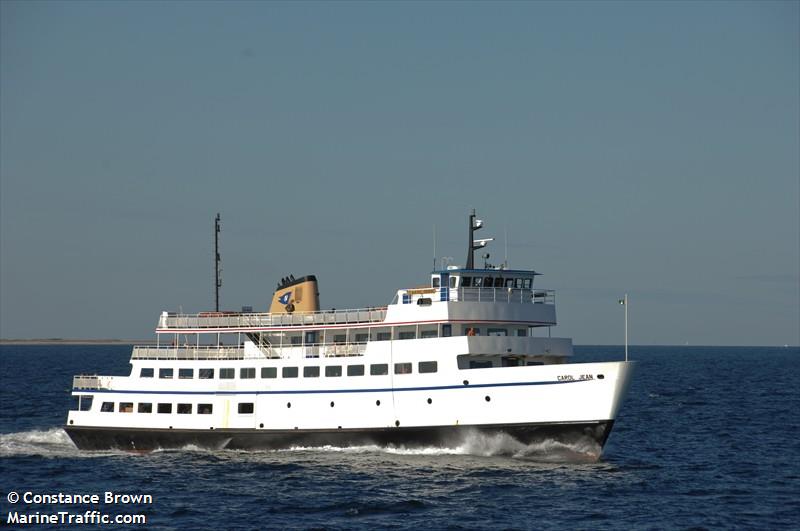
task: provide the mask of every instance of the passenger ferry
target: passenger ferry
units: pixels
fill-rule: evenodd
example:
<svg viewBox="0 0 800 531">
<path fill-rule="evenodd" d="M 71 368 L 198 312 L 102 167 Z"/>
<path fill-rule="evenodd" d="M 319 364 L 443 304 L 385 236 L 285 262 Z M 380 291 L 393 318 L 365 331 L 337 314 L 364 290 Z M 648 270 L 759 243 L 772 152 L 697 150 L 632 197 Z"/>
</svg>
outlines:
<svg viewBox="0 0 800 531">
<path fill-rule="evenodd" d="M 469 216 L 469 241 L 466 265 L 434 270 L 425 286 L 400 289 L 388 306 L 347 310 L 320 310 L 317 277 L 283 278 L 275 291 L 268 313 L 237 312 L 161 313 L 156 330 L 157 345 L 133 347 L 129 376 L 78 375 L 73 382 L 74 409 L 69 411 L 65 430 L 80 450 L 116 449 L 139 451 L 192 445 L 217 449 L 266 449 L 357 445 L 457 447 L 474 433 L 505 434 L 525 444 L 550 439 L 569 443 L 589 438 L 602 448 L 609 435 L 630 379 L 631 362 L 571 363 L 571 339 L 551 337 L 551 328 L 556 325 L 555 293 L 533 286 L 538 272 L 490 266 L 474 267 L 474 253 L 492 239 L 474 239 L 474 232 L 484 225 L 473 213 Z"/>
</svg>

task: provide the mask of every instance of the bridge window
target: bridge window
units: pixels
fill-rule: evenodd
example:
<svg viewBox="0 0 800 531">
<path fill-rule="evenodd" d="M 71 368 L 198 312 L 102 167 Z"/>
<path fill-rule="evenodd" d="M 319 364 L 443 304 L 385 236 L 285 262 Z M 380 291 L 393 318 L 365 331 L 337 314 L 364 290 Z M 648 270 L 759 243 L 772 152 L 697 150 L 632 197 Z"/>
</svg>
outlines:
<svg viewBox="0 0 800 531">
<path fill-rule="evenodd" d="M 504 283 L 504 279 L 499 277 L 498 277 L 494 279 L 494 287 L 503 287 Z"/>
<path fill-rule="evenodd" d="M 532 279 L 530 278 L 524 278 L 523 281 L 523 289 L 531 289 L 532 287 Z"/>
<path fill-rule="evenodd" d="M 464 287 L 471 287 L 472 281 L 472 277 L 464 276 L 461 281 L 461 286 Z"/>
<path fill-rule="evenodd" d="M 438 275 L 432 277 L 432 287 L 437 288 L 440 286 L 440 278 Z"/>
<path fill-rule="evenodd" d="M 506 279 L 505 280 L 505 287 L 508 288 L 513 288 L 514 283 L 514 279 L 508 278 Z"/>
</svg>

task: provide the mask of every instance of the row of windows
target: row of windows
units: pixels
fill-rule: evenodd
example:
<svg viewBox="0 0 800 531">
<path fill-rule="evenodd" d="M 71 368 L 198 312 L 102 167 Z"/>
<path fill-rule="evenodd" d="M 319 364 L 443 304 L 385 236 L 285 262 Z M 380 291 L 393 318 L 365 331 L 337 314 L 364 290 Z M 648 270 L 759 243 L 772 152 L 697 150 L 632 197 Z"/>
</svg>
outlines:
<svg viewBox="0 0 800 531">
<path fill-rule="evenodd" d="M 178 403 L 176 409 L 177 414 L 192 414 L 194 409 L 194 405 L 190 403 Z M 158 414 L 171 414 L 173 411 L 173 403 L 156 403 L 156 410 Z M 213 410 L 213 404 L 203 403 L 197 405 L 196 414 L 212 414 Z M 123 413 L 131 413 L 135 410 L 133 402 L 120 402 L 118 406 L 118 412 Z M 153 413 L 153 404 L 141 402 L 137 404 L 137 413 Z M 239 403 L 239 413 L 253 413 L 253 403 Z M 115 402 L 103 402 L 101 405 L 101 412 L 115 412 Z M 247 410 L 249 405 L 249 412 Z"/>
<path fill-rule="evenodd" d="M 438 361 L 433 361 L 418 362 L 418 373 L 434 373 L 438 371 Z M 343 367 L 339 365 L 324 366 L 324 376 L 329 377 L 341 377 L 343 373 Z M 394 374 L 411 374 L 413 364 L 409 362 L 394 363 Z M 363 376 L 365 372 L 365 365 L 346 365 L 346 376 Z M 388 364 L 370 364 L 370 375 L 387 375 L 389 371 Z M 319 377 L 321 373 L 320 366 L 304 366 L 303 371 L 303 377 L 310 378 Z M 280 374 L 284 378 L 297 378 L 299 374 L 299 367 L 283 367 Z M 254 379 L 256 375 L 256 368 L 239 368 L 239 379 Z M 277 378 L 277 367 L 262 367 L 261 372 L 261 379 Z M 195 369 L 189 368 L 180 368 L 178 372 L 178 379 L 194 379 Z M 215 368 L 200 368 L 198 372 L 199 379 L 214 379 Z M 234 368 L 220 368 L 219 373 L 219 379 L 234 379 L 236 373 Z M 159 379 L 174 379 L 174 368 L 160 368 L 159 373 Z M 140 378 L 154 378 L 154 368 L 142 368 L 140 372 Z"/>
</svg>

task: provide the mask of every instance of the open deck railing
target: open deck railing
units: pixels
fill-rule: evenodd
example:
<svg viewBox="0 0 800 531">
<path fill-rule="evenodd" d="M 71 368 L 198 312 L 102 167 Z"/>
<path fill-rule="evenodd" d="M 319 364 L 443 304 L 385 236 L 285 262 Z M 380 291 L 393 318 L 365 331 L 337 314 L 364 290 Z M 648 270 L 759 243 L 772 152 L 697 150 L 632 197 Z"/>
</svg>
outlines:
<svg viewBox="0 0 800 531">
<path fill-rule="evenodd" d="M 190 346 L 177 347 L 173 346 L 134 346 L 132 355 L 132 359 L 163 360 L 227 360 L 245 359 L 245 350 L 240 347 L 210 346 L 198 346 L 194 347 Z"/>
<path fill-rule="evenodd" d="M 100 376 L 96 375 L 77 375 L 73 377 L 73 389 L 99 389 L 101 386 Z"/>
<path fill-rule="evenodd" d="M 543 289 L 523 289 L 500 287 L 469 287 L 451 288 L 444 286 L 435 288 L 431 287 L 401 290 L 393 301 L 393 304 L 400 301 L 404 304 L 416 303 L 420 299 L 429 299 L 433 302 L 439 301 L 460 302 L 481 302 L 504 303 L 537 304 L 546 304 L 551 305 L 555 304 L 555 291 Z"/>
<path fill-rule="evenodd" d="M 158 324 L 159 329 L 245 328 L 254 328 L 278 326 L 293 326 L 327 324 L 353 324 L 381 322 L 385 319 L 387 309 L 383 307 L 351 310 L 336 310 L 312 312 L 297 312 L 290 314 L 251 313 L 205 312 L 197 314 L 185 314 L 163 313 Z"/>
</svg>

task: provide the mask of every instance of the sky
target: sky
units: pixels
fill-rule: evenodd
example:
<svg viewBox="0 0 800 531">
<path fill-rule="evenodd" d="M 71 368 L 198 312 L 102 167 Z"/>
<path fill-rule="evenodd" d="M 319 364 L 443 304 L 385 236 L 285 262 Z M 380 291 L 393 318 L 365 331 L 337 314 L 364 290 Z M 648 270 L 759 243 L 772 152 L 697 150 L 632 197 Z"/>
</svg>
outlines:
<svg viewBox="0 0 800 531">
<path fill-rule="evenodd" d="M 798 345 L 800 341 L 800 3 L 794 2 L 106 2 L 18 2 L 0 1 L 0 338 L 151 338 L 161 310 L 192 312 L 213 309 L 213 218 L 221 213 L 222 309 L 266 311 L 276 282 L 286 274 L 318 276 L 322 307 L 338 309 L 389 304 L 397 289 L 427 283 L 435 256 L 465 264 L 468 214 L 473 207 L 486 224 L 479 236 L 497 238 L 489 248 L 494 263 L 507 257 L 512 268 L 539 270 L 538 286 L 555 290 L 559 323 L 552 333 L 580 344 L 622 344 L 623 312 L 617 301 L 627 292 L 631 343 L 643 345 Z"/>
</svg>

